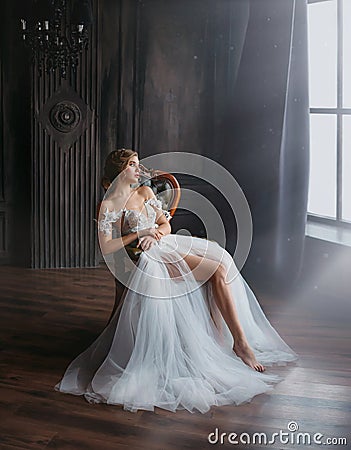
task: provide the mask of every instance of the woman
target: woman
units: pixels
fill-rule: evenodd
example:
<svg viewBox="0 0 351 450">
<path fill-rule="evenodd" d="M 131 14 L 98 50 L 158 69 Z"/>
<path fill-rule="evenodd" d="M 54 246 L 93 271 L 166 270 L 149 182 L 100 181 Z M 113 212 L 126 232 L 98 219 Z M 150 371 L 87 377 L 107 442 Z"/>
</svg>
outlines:
<svg viewBox="0 0 351 450">
<path fill-rule="evenodd" d="M 251 290 L 240 274 L 234 277 L 235 265 L 230 255 L 216 243 L 199 238 L 171 234 L 171 228 L 166 213 L 150 188 L 146 186 L 133 187 L 138 181 L 140 174 L 138 155 L 135 151 L 122 149 L 110 153 L 105 164 L 105 180 L 110 186 L 101 205 L 98 225 L 101 250 L 111 271 L 118 277 L 125 253 L 125 248 L 136 240 L 142 252 L 128 280 L 122 303 L 104 330 L 91 346 L 70 364 L 56 390 L 83 396 L 90 402 L 119 404 L 131 412 L 139 409 L 154 410 L 155 406 L 174 411 L 178 409 L 197 410 L 204 413 L 213 405 L 238 404 L 248 401 L 254 396 L 272 389 L 272 384 L 281 380 L 278 376 L 265 374 L 265 366 L 276 363 L 280 365 L 296 360 L 297 356 L 270 325 Z"/>
</svg>

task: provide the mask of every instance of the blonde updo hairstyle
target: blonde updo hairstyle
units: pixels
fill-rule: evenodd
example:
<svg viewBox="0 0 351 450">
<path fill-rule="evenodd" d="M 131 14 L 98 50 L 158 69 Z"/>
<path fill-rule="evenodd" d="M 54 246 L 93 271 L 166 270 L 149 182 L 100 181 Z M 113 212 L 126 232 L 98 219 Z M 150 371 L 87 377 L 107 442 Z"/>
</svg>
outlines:
<svg viewBox="0 0 351 450">
<path fill-rule="evenodd" d="M 105 161 L 104 174 L 101 183 L 104 189 L 107 190 L 110 185 L 117 176 L 126 168 L 131 157 L 139 155 L 135 150 L 121 148 L 113 151 L 109 153 Z"/>
</svg>

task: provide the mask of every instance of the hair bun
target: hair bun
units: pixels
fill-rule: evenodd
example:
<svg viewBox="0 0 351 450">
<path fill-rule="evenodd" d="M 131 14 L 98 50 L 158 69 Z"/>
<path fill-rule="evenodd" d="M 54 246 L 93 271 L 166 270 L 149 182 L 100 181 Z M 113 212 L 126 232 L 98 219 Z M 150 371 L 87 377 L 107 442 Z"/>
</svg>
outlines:
<svg viewBox="0 0 351 450">
<path fill-rule="evenodd" d="M 120 149 L 114 150 L 110 152 L 106 159 L 104 169 L 104 176 L 103 181 L 107 179 L 110 184 L 118 174 L 125 169 L 129 160 L 133 156 L 139 156 L 134 150 L 122 148 Z"/>
</svg>

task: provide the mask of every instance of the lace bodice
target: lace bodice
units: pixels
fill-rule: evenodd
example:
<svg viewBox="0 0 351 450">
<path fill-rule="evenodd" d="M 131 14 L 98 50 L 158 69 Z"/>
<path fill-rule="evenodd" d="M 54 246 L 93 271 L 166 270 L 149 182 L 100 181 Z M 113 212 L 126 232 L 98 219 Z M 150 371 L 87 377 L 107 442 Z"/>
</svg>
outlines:
<svg viewBox="0 0 351 450">
<path fill-rule="evenodd" d="M 131 209 L 124 208 L 117 211 L 114 209 L 109 211 L 107 207 L 103 214 L 104 218 L 98 222 L 98 229 L 106 236 L 110 234 L 116 234 L 113 237 L 127 234 L 149 228 L 157 228 L 156 218 L 157 216 L 156 210 L 162 210 L 168 220 L 170 220 L 171 216 L 169 212 L 162 209 L 162 202 L 156 198 L 152 198 L 144 201 L 145 208 L 147 215 L 146 215 L 140 211 Z M 116 223 L 122 218 L 124 213 L 124 218 L 121 232 L 119 227 L 112 225 Z M 114 229 L 116 233 L 113 233 Z"/>
</svg>

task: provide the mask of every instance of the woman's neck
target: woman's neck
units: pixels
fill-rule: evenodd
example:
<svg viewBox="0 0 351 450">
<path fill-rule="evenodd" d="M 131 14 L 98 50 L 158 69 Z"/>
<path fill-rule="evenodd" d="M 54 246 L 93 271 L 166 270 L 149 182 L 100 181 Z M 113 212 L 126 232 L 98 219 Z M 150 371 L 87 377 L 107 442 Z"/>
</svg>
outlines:
<svg viewBox="0 0 351 450">
<path fill-rule="evenodd" d="M 116 183 L 112 196 L 125 199 L 130 197 L 135 190 L 136 189 L 131 187 L 130 183 L 122 181 L 117 180 Z"/>
</svg>

